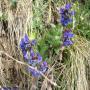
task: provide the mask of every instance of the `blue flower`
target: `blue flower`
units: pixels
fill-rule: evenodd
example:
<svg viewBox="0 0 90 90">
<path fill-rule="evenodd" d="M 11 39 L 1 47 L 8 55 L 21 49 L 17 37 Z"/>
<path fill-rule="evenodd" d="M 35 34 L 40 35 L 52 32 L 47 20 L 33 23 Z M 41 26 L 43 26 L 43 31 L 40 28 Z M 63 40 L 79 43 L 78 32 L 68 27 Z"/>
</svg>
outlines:
<svg viewBox="0 0 90 90">
<path fill-rule="evenodd" d="M 32 48 L 30 50 L 30 56 L 33 57 L 35 56 L 35 54 Z"/>
<path fill-rule="evenodd" d="M 73 44 L 73 43 L 70 39 L 66 39 L 65 41 L 64 39 L 63 45 L 65 46 L 69 46 Z"/>
<path fill-rule="evenodd" d="M 48 70 L 48 65 L 46 61 L 45 61 L 41 64 L 40 69 L 40 70 L 43 74 L 44 73 Z"/>
<path fill-rule="evenodd" d="M 71 7 L 71 4 L 66 4 L 65 8 L 60 8 L 60 12 L 61 16 L 60 21 L 63 26 L 66 26 L 73 21 L 72 17 L 70 16 L 74 15 L 75 12 L 74 11 L 70 11 Z"/>
<path fill-rule="evenodd" d="M 31 73 L 33 77 L 40 77 L 41 75 L 39 71 L 31 68 L 28 68 L 28 72 L 30 72 Z"/>
<path fill-rule="evenodd" d="M 8 88 L 7 87 L 3 87 L 3 90 L 8 90 Z"/>
<path fill-rule="evenodd" d="M 24 38 L 24 43 L 27 44 L 29 43 L 29 39 L 26 33 L 24 37 L 23 40 Z"/>
<path fill-rule="evenodd" d="M 27 35 L 25 34 L 24 38 L 21 39 L 20 44 L 20 48 L 23 50 L 25 50 L 27 46 L 25 45 L 29 44 L 29 39 Z"/>
<path fill-rule="evenodd" d="M 60 12 L 58 13 L 63 14 L 65 9 L 64 8 L 60 8 Z"/>
<path fill-rule="evenodd" d="M 71 18 L 63 18 L 62 16 L 61 21 L 61 22 L 63 26 L 66 26 L 73 21 L 72 20 Z"/>
<path fill-rule="evenodd" d="M 23 37 L 20 42 L 20 48 L 23 50 L 25 50 L 25 45 Z"/>
<path fill-rule="evenodd" d="M 4 87 L 1 89 L 6 90 L 11 90 L 11 88 L 9 87 Z"/>
<path fill-rule="evenodd" d="M 33 51 L 32 55 L 34 56 L 31 56 L 29 61 L 27 62 L 33 66 L 35 66 L 41 62 L 42 61 L 42 57 L 39 53 L 35 54 Z"/>
<path fill-rule="evenodd" d="M 74 37 L 74 35 L 71 30 L 65 30 L 63 36 L 65 38 L 70 38 Z"/>
<path fill-rule="evenodd" d="M 76 12 L 75 11 L 71 11 L 70 15 L 71 13 L 71 15 L 75 15 Z"/>
<path fill-rule="evenodd" d="M 39 53 L 36 53 L 34 52 L 32 46 L 36 45 L 36 40 L 33 40 L 31 41 L 29 40 L 28 36 L 25 34 L 24 38 L 21 39 L 21 41 L 20 41 L 20 48 L 21 48 L 23 55 L 24 59 L 27 60 L 27 63 L 33 67 L 38 69 L 36 70 L 29 67 L 28 69 L 28 72 L 30 72 L 32 74 L 32 76 L 37 77 L 41 76 L 41 73 L 40 72 L 45 73 L 47 70 L 48 69 L 47 63 L 45 62 L 42 63 L 42 56 Z M 42 63 L 42 64 L 41 63 Z"/>
<path fill-rule="evenodd" d="M 42 60 L 42 56 L 38 53 L 37 52 L 38 62 L 39 64 Z"/>
<path fill-rule="evenodd" d="M 29 67 L 28 69 L 28 73 L 29 71 L 31 73 L 33 77 L 40 77 L 42 72 L 44 75 L 48 69 L 48 65 L 46 61 L 45 61 L 39 66 L 41 67 L 36 70 Z M 34 68 L 35 68 L 35 67 L 34 66 Z"/>
<path fill-rule="evenodd" d="M 72 45 L 73 43 L 71 39 L 72 37 L 73 39 L 74 35 L 71 30 L 67 29 L 68 30 L 65 30 L 63 34 L 63 40 L 64 38 L 63 43 L 63 45 L 66 46 Z"/>
<path fill-rule="evenodd" d="M 30 41 L 27 35 L 25 34 L 24 38 L 21 39 L 20 43 L 20 47 L 22 50 L 26 50 L 29 49 L 36 44 L 36 40 L 34 40 Z"/>
<path fill-rule="evenodd" d="M 32 40 L 31 45 L 32 43 L 32 46 L 36 45 L 37 41 L 36 43 L 36 40 Z"/>
<path fill-rule="evenodd" d="M 27 52 L 23 55 L 25 60 L 29 60 L 30 56 L 30 54 L 31 53 Z"/>
<path fill-rule="evenodd" d="M 67 5 L 66 3 L 65 9 L 69 10 L 71 8 L 71 4 L 69 2 Z"/>
<path fill-rule="evenodd" d="M 65 15 L 61 15 L 61 20 L 60 18 L 61 23 L 63 26 L 67 26 L 68 24 L 72 22 L 72 18 L 68 17 L 70 16 Z"/>
<path fill-rule="evenodd" d="M 24 38 L 21 39 L 20 43 L 20 47 L 22 51 L 24 59 L 27 60 L 30 58 L 27 52 L 29 51 L 31 56 L 33 55 L 34 57 L 33 53 L 34 54 L 32 51 L 32 45 L 33 47 L 36 43 L 36 41 L 34 40 L 30 41 L 27 35 L 25 34 Z"/>
</svg>

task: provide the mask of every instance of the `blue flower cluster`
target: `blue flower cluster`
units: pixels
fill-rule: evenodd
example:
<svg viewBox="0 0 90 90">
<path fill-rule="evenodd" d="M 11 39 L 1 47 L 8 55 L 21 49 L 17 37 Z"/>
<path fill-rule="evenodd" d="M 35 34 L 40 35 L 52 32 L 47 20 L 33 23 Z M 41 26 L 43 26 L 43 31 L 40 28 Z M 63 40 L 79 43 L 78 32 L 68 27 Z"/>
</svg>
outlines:
<svg viewBox="0 0 90 90">
<path fill-rule="evenodd" d="M 0 90 L 19 90 L 19 88 L 17 87 L 4 87 L 0 88 Z"/>
<path fill-rule="evenodd" d="M 71 30 L 65 30 L 63 34 L 63 38 L 64 38 L 63 42 L 63 46 L 68 46 L 73 44 L 73 41 L 70 39 L 74 37 L 74 35 Z"/>
<path fill-rule="evenodd" d="M 25 60 L 27 60 L 28 59 L 27 52 L 28 51 L 32 52 L 31 51 L 32 45 L 33 47 L 36 43 L 36 41 L 34 40 L 30 41 L 27 35 L 25 34 L 24 38 L 21 39 L 20 43 L 20 47 L 22 50 L 23 55 Z"/>
<path fill-rule="evenodd" d="M 45 62 L 42 61 L 42 57 L 39 53 L 35 53 L 33 49 L 33 46 L 37 45 L 36 44 L 36 40 L 34 40 L 30 41 L 27 35 L 25 34 L 24 38 L 21 39 L 20 43 L 20 47 L 22 51 L 24 59 L 25 59 L 25 62 L 26 60 L 28 64 L 35 68 L 35 69 L 30 68 L 29 66 L 28 71 L 29 72 L 33 75 L 31 76 L 37 77 L 41 76 L 41 71 L 44 75 L 44 72 L 45 74 L 48 68 L 48 66 L 47 62 L 43 61 Z"/>
<path fill-rule="evenodd" d="M 67 5 L 63 8 L 60 8 L 60 12 L 61 16 L 60 21 L 63 26 L 66 26 L 73 21 L 71 17 L 73 15 L 74 15 L 75 12 L 70 10 L 71 8 L 71 4 L 65 4 Z"/>
<path fill-rule="evenodd" d="M 32 68 L 28 68 L 28 71 L 33 74 L 32 74 L 34 77 L 40 77 L 41 76 L 41 73 L 45 74 L 48 69 L 48 66 L 46 61 L 42 62 L 42 64 L 39 65 L 39 67 L 35 67 L 35 69 L 32 69 Z M 38 68 L 38 69 L 37 69 Z M 38 70 L 38 71 L 37 71 Z"/>
<path fill-rule="evenodd" d="M 73 15 L 75 14 L 75 11 L 71 11 L 71 3 L 70 5 L 69 3 L 64 6 L 66 7 L 61 8 L 60 11 L 61 18 L 60 19 L 62 26 L 65 27 L 70 23 L 73 21 L 72 16 Z M 69 29 L 65 29 L 63 35 L 63 46 L 69 46 L 73 44 L 73 41 L 71 40 L 74 36 L 75 35 L 71 32 L 73 31 Z"/>
</svg>

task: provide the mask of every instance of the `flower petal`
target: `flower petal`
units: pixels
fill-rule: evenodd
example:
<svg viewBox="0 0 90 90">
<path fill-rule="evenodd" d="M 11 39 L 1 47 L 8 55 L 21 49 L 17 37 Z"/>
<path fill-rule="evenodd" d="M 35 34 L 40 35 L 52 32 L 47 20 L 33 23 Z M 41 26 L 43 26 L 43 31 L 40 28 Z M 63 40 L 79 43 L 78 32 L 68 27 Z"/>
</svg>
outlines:
<svg viewBox="0 0 90 90">
<path fill-rule="evenodd" d="M 64 46 L 68 46 L 73 44 L 74 43 L 70 40 L 65 40 L 63 43 Z"/>
<path fill-rule="evenodd" d="M 71 13 L 71 15 L 75 15 L 76 12 L 75 11 L 71 11 L 70 15 Z"/>
<path fill-rule="evenodd" d="M 36 40 L 32 40 L 31 44 L 34 46 L 35 44 L 36 46 Z"/>
<path fill-rule="evenodd" d="M 26 33 L 24 37 L 25 38 L 23 38 L 25 43 L 29 43 L 29 39 Z"/>
<path fill-rule="evenodd" d="M 71 4 L 69 2 L 67 5 L 66 3 L 65 9 L 69 10 L 71 8 Z"/>
<path fill-rule="evenodd" d="M 65 31 L 63 35 L 64 38 L 70 38 L 74 37 L 74 34 L 69 30 L 67 31 Z"/>
</svg>

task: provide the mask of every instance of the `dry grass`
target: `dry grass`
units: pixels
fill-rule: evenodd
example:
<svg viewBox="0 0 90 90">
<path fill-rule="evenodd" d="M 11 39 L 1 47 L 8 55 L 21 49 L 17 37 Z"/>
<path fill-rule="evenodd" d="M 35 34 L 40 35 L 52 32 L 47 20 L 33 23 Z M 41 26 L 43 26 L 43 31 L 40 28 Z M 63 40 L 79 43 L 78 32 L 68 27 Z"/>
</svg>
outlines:
<svg viewBox="0 0 90 90">
<path fill-rule="evenodd" d="M 70 58 L 69 59 L 67 58 L 66 57 L 67 63 L 64 64 L 66 67 L 63 72 L 63 76 L 62 80 L 61 85 L 63 88 L 62 90 L 67 90 L 65 89 L 70 90 L 89 90 L 88 79 L 87 66 L 88 66 L 90 65 L 89 61 L 90 63 L 90 43 L 85 39 L 81 37 L 77 36 L 76 36 L 74 40 L 75 42 L 75 43 L 72 47 L 68 48 L 70 56 L 69 56 Z"/>
<path fill-rule="evenodd" d="M 62 63 L 62 61 L 58 61 L 60 62 L 55 66 L 58 66 L 55 70 L 60 72 L 58 72 L 54 73 L 54 76 L 58 78 L 57 79 L 53 81 L 59 82 L 60 87 L 56 89 L 59 90 L 89 90 L 88 79 L 87 66 L 90 66 L 90 43 L 84 38 L 77 36 L 76 35 L 75 40 L 74 38 L 75 44 L 71 47 L 67 49 L 69 52 L 70 53 L 69 58 L 66 58 L 68 62 Z M 33 15 L 32 10 L 32 0 L 18 0 L 18 4 L 16 9 L 11 8 L 11 3 L 8 1 L 10 0 L 0 0 L 0 13 L 6 13 L 7 17 L 8 25 L 8 37 L 0 37 L 0 51 L 4 51 L 4 52 L 9 54 L 9 56 L 11 56 L 15 58 L 21 62 L 23 62 L 23 59 L 21 53 L 19 49 L 19 44 L 20 40 L 23 36 L 24 34 L 28 32 L 28 29 L 32 34 L 32 26 L 33 24 L 32 19 Z M 6 85 L 12 86 L 16 84 L 18 84 L 21 90 L 30 90 L 31 84 L 32 84 L 31 79 L 32 77 L 26 73 L 25 68 L 25 66 L 16 62 L 16 60 L 13 61 L 10 57 L 8 59 L 6 56 L 2 56 L 1 52 L 0 55 L 0 85 L 3 86 L 8 86 Z M 49 8 L 50 12 L 48 18 L 49 16 L 49 21 L 47 22 L 50 22 L 51 18 L 51 5 Z M 1 21 L 0 24 L 0 30 L 3 31 L 3 25 Z M 54 57 L 53 56 L 52 60 L 57 61 L 59 59 Z M 56 83 L 51 82 L 53 84 L 56 86 L 57 86 Z M 46 76 L 46 80 L 47 80 L 50 82 L 50 81 Z M 63 80 L 58 80 L 61 78 Z M 52 0 L 48 1 L 51 2 L 51 1 Z M 54 63 L 56 64 L 58 62 Z M 56 88 L 55 86 L 54 90 Z M 3 10 L 4 7 L 4 12 Z M 0 33 L 1 35 L 1 31 Z M 57 75 L 55 74 L 57 73 Z"/>
<path fill-rule="evenodd" d="M 29 28 L 31 31 L 32 27 L 32 24 L 31 26 L 32 20 L 32 0 L 19 0 L 18 3 L 17 7 L 16 9 L 12 8 L 11 7 L 11 2 L 8 0 L 0 0 L 0 13 L 5 13 L 7 15 L 8 27 L 7 25 L 8 30 L 7 34 L 9 35 L 6 37 L 4 37 L 1 35 L 2 33 L 3 32 L 4 32 L 3 28 L 3 24 L 4 23 L 0 22 L 0 27 L 2 27 L 0 31 L 0 35 L 1 37 L 0 38 L 2 46 L 4 47 L 4 48 L 3 52 L 4 51 L 15 58 L 16 58 L 20 61 L 23 61 L 23 58 L 20 56 L 19 45 L 20 40 L 27 31 Z M 3 58 L 1 54 L 0 57 L 0 85 L 3 86 L 8 86 L 6 85 L 10 86 L 14 85 L 19 84 L 20 88 L 23 90 L 25 90 L 25 86 L 27 83 L 29 88 L 30 81 L 26 82 L 27 76 L 27 75 L 23 73 L 26 72 L 22 69 L 24 69 L 24 66 L 20 65 L 19 65 L 14 61 L 11 60 L 11 59 L 4 56 Z M 0 51 L 2 51 L 2 48 L 0 45 Z"/>
</svg>

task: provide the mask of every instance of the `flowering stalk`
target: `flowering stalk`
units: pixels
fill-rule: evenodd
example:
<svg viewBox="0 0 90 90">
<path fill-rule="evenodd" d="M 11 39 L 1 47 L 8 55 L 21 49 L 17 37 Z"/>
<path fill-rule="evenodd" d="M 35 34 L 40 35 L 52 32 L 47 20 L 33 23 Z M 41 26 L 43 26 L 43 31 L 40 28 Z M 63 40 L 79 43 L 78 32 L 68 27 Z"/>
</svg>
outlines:
<svg viewBox="0 0 90 90">
<path fill-rule="evenodd" d="M 67 28 L 68 25 L 73 22 L 73 18 L 71 17 L 76 13 L 73 11 L 71 11 L 71 4 L 66 4 L 64 7 L 60 8 L 60 12 L 59 12 L 61 17 L 60 20 L 61 25 L 62 23 L 63 28 L 65 28 L 63 32 L 63 37 L 61 38 L 63 38 L 62 42 L 63 40 L 62 48 L 61 46 L 60 60 L 61 61 L 63 56 L 62 55 L 63 51 L 65 46 L 69 46 L 73 44 L 73 41 L 71 40 L 74 36 L 74 33 L 73 35 L 72 30 Z"/>
<path fill-rule="evenodd" d="M 30 41 L 27 35 L 25 34 L 24 38 L 21 39 L 20 43 L 20 47 L 22 51 L 24 59 L 28 64 L 35 68 L 36 68 L 36 70 L 29 67 L 28 70 L 28 72 L 32 74 L 32 76 L 36 78 L 41 77 L 41 73 L 40 72 L 44 73 L 42 74 L 46 73 L 46 72 L 48 68 L 48 66 L 47 62 L 43 61 L 45 62 L 42 61 L 42 57 L 38 52 L 36 53 L 34 52 L 33 47 L 34 46 L 36 45 L 36 40 L 34 40 Z"/>
<path fill-rule="evenodd" d="M 65 7 L 61 8 L 60 9 L 60 14 L 61 16 L 60 21 L 62 25 L 62 26 L 66 28 L 63 33 L 63 46 L 69 46 L 73 44 L 73 41 L 71 40 L 74 36 L 74 33 L 73 35 L 72 30 L 67 28 L 68 25 L 73 22 L 72 16 L 73 16 L 75 12 L 73 11 L 71 11 L 71 4 L 66 4 Z"/>
</svg>

